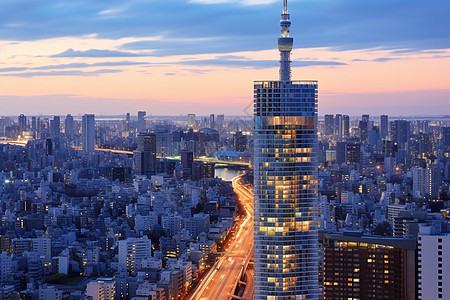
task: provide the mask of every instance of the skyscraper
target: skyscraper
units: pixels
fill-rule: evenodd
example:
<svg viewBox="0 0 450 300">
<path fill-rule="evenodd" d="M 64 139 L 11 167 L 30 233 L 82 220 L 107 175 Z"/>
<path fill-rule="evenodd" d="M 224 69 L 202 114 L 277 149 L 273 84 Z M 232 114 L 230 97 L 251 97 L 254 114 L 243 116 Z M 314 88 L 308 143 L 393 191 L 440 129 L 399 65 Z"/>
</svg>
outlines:
<svg viewBox="0 0 450 300">
<path fill-rule="evenodd" d="M 95 151 L 95 115 L 93 114 L 85 114 L 82 118 L 82 149 L 84 153 L 91 153 Z"/>
<path fill-rule="evenodd" d="M 72 115 L 68 114 L 66 117 L 65 122 L 65 134 L 68 140 L 73 140 L 74 136 L 74 130 L 75 132 L 74 125 L 74 120 Z"/>
<path fill-rule="evenodd" d="M 210 118 L 209 125 L 210 125 L 209 127 L 213 129 L 215 128 L 215 116 L 214 114 L 210 114 Z"/>
<path fill-rule="evenodd" d="M 325 115 L 325 129 L 324 131 L 325 135 L 330 135 L 334 134 L 334 116 L 331 114 L 327 114 L 329 115 Z"/>
<path fill-rule="evenodd" d="M 18 120 L 19 130 L 19 134 L 22 138 L 23 137 L 25 130 L 26 132 L 27 126 L 27 119 L 25 115 L 21 114 L 20 116 L 19 114 Z"/>
<path fill-rule="evenodd" d="M 60 117 L 58 116 L 54 116 L 53 120 L 50 120 L 50 134 L 51 138 L 58 139 L 59 139 L 60 133 Z"/>
<path fill-rule="evenodd" d="M 388 115 L 381 115 L 380 122 L 380 131 L 381 137 L 382 139 L 386 139 L 388 136 Z"/>
<path fill-rule="evenodd" d="M 142 132 L 146 131 L 146 111 L 138 111 L 138 132 Z"/>
<path fill-rule="evenodd" d="M 153 133 L 140 133 L 137 138 L 137 150 L 133 154 L 135 171 L 137 174 L 150 176 L 156 174 L 156 135 Z"/>
<path fill-rule="evenodd" d="M 195 118 L 196 118 L 195 114 L 188 114 L 188 121 L 187 119 L 188 125 L 189 127 L 193 127 L 195 124 Z"/>
<path fill-rule="evenodd" d="M 254 242 L 255 266 L 255 288 L 254 299 L 318 299 L 318 225 L 317 212 L 318 208 L 317 189 L 317 153 L 318 149 L 317 132 L 317 99 L 318 85 L 317 81 L 291 81 L 290 56 L 294 39 L 289 37 L 290 18 L 287 8 L 287 0 L 284 0 L 284 8 L 281 20 L 281 38 L 277 39 L 281 58 L 280 81 L 256 81 L 254 87 L 254 118 L 255 124 L 254 151 L 255 155 L 254 164 L 255 238 Z"/>
<path fill-rule="evenodd" d="M 347 115 L 343 115 L 342 120 L 342 131 L 343 137 L 347 138 L 349 137 L 350 127 L 350 123 L 349 116 Z"/>
</svg>

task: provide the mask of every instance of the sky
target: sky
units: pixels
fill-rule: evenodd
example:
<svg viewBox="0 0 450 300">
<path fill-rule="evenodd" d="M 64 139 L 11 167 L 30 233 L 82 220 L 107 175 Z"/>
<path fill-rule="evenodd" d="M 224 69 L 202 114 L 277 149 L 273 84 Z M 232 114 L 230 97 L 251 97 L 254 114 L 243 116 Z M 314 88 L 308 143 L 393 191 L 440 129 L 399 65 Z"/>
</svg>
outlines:
<svg viewBox="0 0 450 300">
<path fill-rule="evenodd" d="M 223 113 L 227 115 L 252 115 L 253 80 L 278 80 L 278 54 L 276 41 L 280 34 L 279 23 L 283 0 L 0 0 L 0 115 L 78 114 L 91 113 L 109 115 L 145 110 L 151 115 L 171 115 Z M 290 36 L 294 38 L 292 78 L 298 80 L 319 80 L 319 114 L 340 113 L 355 115 L 366 113 L 377 115 L 385 113 L 398 116 L 450 114 L 450 0 L 288 0 L 292 23 Z"/>
</svg>

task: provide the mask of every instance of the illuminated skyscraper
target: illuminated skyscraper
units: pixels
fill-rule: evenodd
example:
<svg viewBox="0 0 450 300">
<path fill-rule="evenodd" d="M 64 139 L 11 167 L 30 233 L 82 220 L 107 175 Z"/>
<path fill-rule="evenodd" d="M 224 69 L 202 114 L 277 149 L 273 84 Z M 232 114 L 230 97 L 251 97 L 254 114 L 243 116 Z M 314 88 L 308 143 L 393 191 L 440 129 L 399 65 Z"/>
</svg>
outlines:
<svg viewBox="0 0 450 300">
<path fill-rule="evenodd" d="M 317 111 L 318 85 L 317 81 L 291 81 L 290 54 L 294 40 L 289 37 L 290 17 L 287 10 L 287 0 L 284 0 L 284 8 L 281 20 L 281 38 L 277 39 L 281 58 L 280 81 L 256 81 L 254 87 L 255 154 L 254 163 L 255 238 L 254 244 L 255 262 L 255 300 L 266 299 L 318 299 L 318 240 L 317 155 L 318 148 L 317 133 Z"/>
</svg>

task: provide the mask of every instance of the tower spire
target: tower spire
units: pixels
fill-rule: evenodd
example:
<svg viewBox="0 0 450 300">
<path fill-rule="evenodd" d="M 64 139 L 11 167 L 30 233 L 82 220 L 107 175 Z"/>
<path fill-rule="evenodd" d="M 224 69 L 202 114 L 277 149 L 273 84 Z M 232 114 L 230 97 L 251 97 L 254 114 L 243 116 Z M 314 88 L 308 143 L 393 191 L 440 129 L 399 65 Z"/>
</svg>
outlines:
<svg viewBox="0 0 450 300">
<path fill-rule="evenodd" d="M 280 81 L 291 81 L 290 55 L 293 45 L 293 39 L 289 37 L 290 35 L 290 27 L 291 23 L 290 18 L 287 7 L 287 0 L 283 0 L 283 12 L 281 16 L 280 27 L 281 25 L 281 36 L 278 40 L 278 48 L 280 52 Z"/>
</svg>

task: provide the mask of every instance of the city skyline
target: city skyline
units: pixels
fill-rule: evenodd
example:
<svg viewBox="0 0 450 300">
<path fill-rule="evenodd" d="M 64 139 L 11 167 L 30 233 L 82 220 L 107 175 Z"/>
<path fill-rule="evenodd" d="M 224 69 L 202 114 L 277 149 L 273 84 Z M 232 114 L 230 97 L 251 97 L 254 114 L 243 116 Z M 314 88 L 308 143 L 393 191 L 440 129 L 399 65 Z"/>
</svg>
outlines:
<svg viewBox="0 0 450 300">
<path fill-rule="evenodd" d="M 154 115 L 182 114 L 188 110 L 197 114 L 206 114 L 211 111 L 222 112 L 228 115 L 245 115 L 245 110 L 252 101 L 250 83 L 255 79 L 274 79 L 277 64 L 273 40 L 277 35 L 274 25 L 278 22 L 275 12 L 281 7 L 279 1 L 206 1 L 143 2 L 139 1 L 88 4 L 83 1 L 51 3 L 34 3 L 27 1 L 0 4 L 5 16 L 1 18 L 2 39 L 0 45 L 2 88 L 0 99 L 6 115 L 29 114 L 118 114 L 123 111 L 147 110 Z M 384 113 L 399 115 L 437 115 L 446 113 L 449 92 L 447 80 L 450 61 L 450 41 L 444 29 L 449 26 L 444 14 L 449 4 L 443 1 L 410 1 L 407 7 L 400 1 L 379 1 L 376 5 L 351 1 L 336 3 L 324 1 L 292 1 L 291 9 L 296 12 L 293 28 L 296 33 L 293 55 L 293 76 L 321 80 L 320 114 L 346 112 L 351 115 Z M 201 17 L 204 22 L 196 22 Z"/>
</svg>

